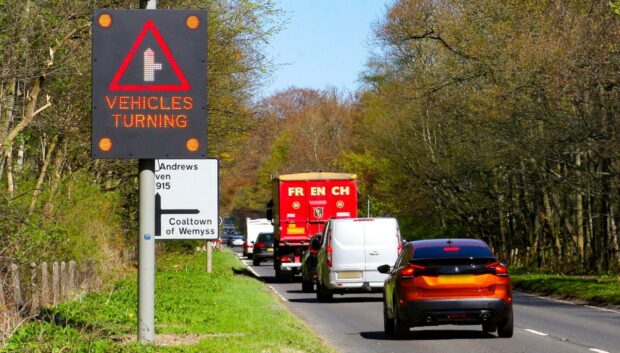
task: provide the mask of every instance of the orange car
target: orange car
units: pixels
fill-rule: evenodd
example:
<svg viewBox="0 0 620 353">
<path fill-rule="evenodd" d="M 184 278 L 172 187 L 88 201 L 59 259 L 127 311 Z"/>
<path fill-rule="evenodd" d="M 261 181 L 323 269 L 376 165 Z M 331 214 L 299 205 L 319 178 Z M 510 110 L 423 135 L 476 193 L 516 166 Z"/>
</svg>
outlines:
<svg viewBox="0 0 620 353">
<path fill-rule="evenodd" d="M 385 282 L 383 300 L 384 329 L 386 334 L 401 337 L 408 335 L 410 327 L 449 324 L 464 325 L 481 324 L 484 332 L 497 332 L 499 337 L 513 337 L 512 293 L 510 280 L 507 269 L 504 265 L 498 262 L 486 243 L 476 239 L 438 239 L 432 240 L 413 241 L 406 244 L 394 267 L 383 265 L 378 268 L 380 272 L 390 274 Z"/>
</svg>

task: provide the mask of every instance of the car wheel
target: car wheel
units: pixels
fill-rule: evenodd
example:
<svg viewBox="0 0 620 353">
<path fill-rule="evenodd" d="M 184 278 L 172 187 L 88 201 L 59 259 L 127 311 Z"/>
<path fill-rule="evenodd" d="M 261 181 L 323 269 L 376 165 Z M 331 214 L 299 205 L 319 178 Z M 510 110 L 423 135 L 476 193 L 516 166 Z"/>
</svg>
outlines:
<svg viewBox="0 0 620 353">
<path fill-rule="evenodd" d="M 312 282 L 311 281 L 307 281 L 302 275 L 302 292 L 311 292 L 314 290 L 314 286 Z"/>
<path fill-rule="evenodd" d="M 390 318 L 388 317 L 387 312 L 387 305 L 384 299 L 383 306 L 383 311 L 384 327 L 384 331 L 387 336 L 393 336 L 394 334 L 394 321 Z"/>
<path fill-rule="evenodd" d="M 394 330 L 394 336 L 399 339 L 402 339 L 408 337 L 410 333 L 409 326 L 402 320 L 398 317 L 398 311 L 394 308 L 393 315 L 393 321 L 392 319 Z M 394 298 L 393 304 L 397 303 L 396 298 Z"/>
<path fill-rule="evenodd" d="M 282 277 L 281 273 L 281 269 L 279 266 L 275 268 L 275 275 L 276 281 L 280 282 L 282 280 L 281 276 Z"/>
<path fill-rule="evenodd" d="M 505 338 L 509 338 L 513 336 L 514 327 L 513 320 L 513 315 L 514 314 L 510 313 L 508 318 L 503 322 L 498 325 L 498 337 Z"/>
<path fill-rule="evenodd" d="M 260 266 L 260 260 L 261 259 L 255 258 L 253 260 L 253 265 L 256 266 Z"/>
<path fill-rule="evenodd" d="M 320 282 L 317 286 L 317 299 L 322 302 L 331 302 L 333 299 L 333 294 L 330 289 L 325 288 Z"/>
</svg>

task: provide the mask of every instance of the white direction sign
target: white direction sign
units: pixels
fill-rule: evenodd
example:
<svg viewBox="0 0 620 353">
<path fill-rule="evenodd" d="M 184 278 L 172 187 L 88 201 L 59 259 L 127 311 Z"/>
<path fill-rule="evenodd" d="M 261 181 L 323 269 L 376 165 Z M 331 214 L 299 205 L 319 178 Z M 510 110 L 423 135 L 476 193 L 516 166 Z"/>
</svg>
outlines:
<svg viewBox="0 0 620 353">
<path fill-rule="evenodd" d="M 218 191 L 219 187 L 218 178 L 218 159 L 203 159 L 199 160 L 183 159 L 181 160 L 156 160 L 155 167 L 155 239 L 162 240 L 214 240 L 218 238 Z"/>
</svg>

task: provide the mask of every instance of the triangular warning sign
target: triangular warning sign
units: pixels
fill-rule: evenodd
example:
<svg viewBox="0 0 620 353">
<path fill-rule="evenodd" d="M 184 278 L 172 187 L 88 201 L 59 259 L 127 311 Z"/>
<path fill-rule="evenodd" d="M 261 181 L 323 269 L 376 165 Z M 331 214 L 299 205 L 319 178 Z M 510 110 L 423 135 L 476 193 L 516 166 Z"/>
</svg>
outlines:
<svg viewBox="0 0 620 353">
<path fill-rule="evenodd" d="M 109 86 L 110 91 L 190 91 L 190 85 L 181 69 L 178 65 L 168 46 L 153 21 L 149 20 L 145 24 L 142 29 L 112 80 Z M 143 82 L 127 84 L 121 84 L 120 82 L 148 32 L 151 33 L 162 51 L 179 82 L 178 84 L 163 84 L 147 83 L 154 80 L 152 74 L 150 75 L 151 79 L 147 80 L 147 74 L 145 73 Z M 147 55 L 148 50 L 152 56 L 153 50 L 148 48 L 144 55 Z M 147 69 L 146 58 L 144 65 L 145 72 Z M 152 66 L 149 70 L 155 70 Z M 160 65 L 158 69 L 162 69 Z"/>
</svg>

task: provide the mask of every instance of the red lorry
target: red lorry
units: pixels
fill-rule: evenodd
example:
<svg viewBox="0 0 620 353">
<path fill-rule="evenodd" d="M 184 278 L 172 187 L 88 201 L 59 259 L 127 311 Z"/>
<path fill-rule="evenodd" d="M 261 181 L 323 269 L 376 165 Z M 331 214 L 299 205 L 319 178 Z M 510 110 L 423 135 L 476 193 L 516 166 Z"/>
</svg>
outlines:
<svg viewBox="0 0 620 353">
<path fill-rule="evenodd" d="M 280 279 L 285 275 L 291 276 L 299 273 L 301 265 L 301 256 L 308 247 L 311 236 L 322 231 L 327 221 L 331 218 L 342 218 L 357 217 L 357 187 L 355 174 L 339 173 L 318 172 L 281 175 L 273 179 L 272 188 L 273 198 L 268 207 L 267 218 L 271 219 L 274 225 L 274 266 L 276 278 Z"/>
</svg>

